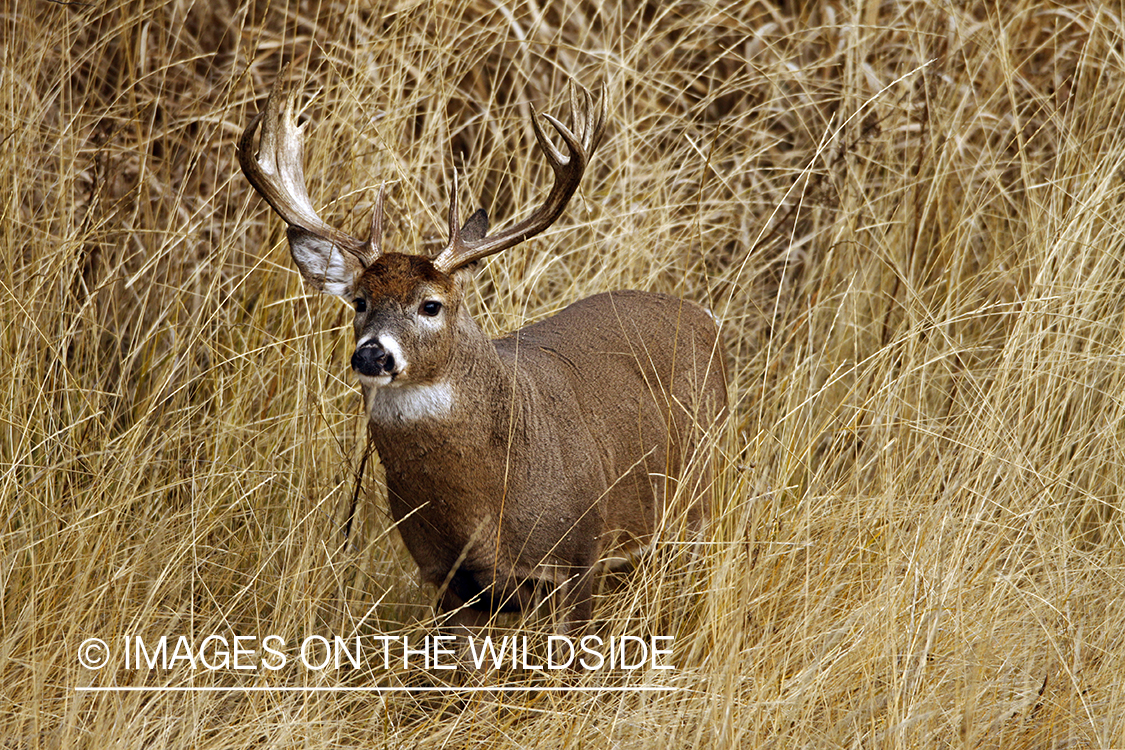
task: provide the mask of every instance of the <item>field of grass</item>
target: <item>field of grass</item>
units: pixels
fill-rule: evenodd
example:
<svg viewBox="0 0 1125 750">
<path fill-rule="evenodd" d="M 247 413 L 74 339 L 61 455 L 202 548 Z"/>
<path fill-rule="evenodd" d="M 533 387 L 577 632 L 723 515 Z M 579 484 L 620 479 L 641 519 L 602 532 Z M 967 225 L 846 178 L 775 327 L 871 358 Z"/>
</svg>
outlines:
<svg viewBox="0 0 1125 750">
<path fill-rule="evenodd" d="M 0 748 L 681 747 L 1125 748 L 1125 178 L 1125 17 L 1116 3 L 702 0 L 237 3 L 142 0 L 72 3 L 26 0 L 0 10 Z M 125 662 L 125 638 L 277 635 L 291 645 L 311 635 L 423 637 L 433 629 L 432 599 L 388 521 L 377 461 L 364 462 L 365 420 L 349 358 L 351 309 L 308 291 L 290 262 L 282 225 L 238 170 L 234 145 L 286 61 L 307 105 L 306 172 L 313 204 L 327 220 L 361 234 L 380 182 L 388 182 L 387 242 L 416 253 L 440 248 L 453 168 L 461 175 L 462 204 L 487 205 L 496 226 L 522 218 L 550 181 L 528 124 L 531 109 L 566 116 L 566 81 L 606 85 L 610 116 L 605 139 L 568 211 L 545 235 L 482 263 L 470 301 L 480 322 L 493 335 L 541 318 L 586 295 L 618 287 L 666 291 L 706 304 L 724 321 L 733 409 L 722 440 L 712 526 L 696 551 L 670 541 L 634 570 L 603 581 L 595 610 L 601 635 L 675 636 L 671 670 L 541 673 L 518 669 L 488 675 L 489 686 L 607 688 L 599 691 L 466 692 L 474 677 L 379 663 L 323 669 L 138 668 Z M 107 667 L 83 668 L 79 644 L 95 636 L 111 646 Z M 324 692 L 246 692 L 244 687 L 325 688 Z M 535 638 L 541 622 L 512 625 Z"/>
</svg>

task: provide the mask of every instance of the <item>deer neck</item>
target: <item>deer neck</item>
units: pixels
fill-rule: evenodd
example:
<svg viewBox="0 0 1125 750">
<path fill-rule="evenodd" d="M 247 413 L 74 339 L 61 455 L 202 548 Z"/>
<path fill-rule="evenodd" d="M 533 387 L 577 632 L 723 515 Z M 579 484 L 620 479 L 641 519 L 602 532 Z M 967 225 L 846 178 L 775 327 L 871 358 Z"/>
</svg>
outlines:
<svg viewBox="0 0 1125 750">
<path fill-rule="evenodd" d="M 500 356 L 493 341 L 488 338 L 468 313 L 462 310 L 457 321 L 457 340 L 447 366 L 439 377 L 426 383 L 365 389 L 365 399 L 371 428 L 376 435 L 376 445 L 384 459 L 404 448 L 403 443 L 417 442 L 420 450 L 427 453 L 433 450 L 433 443 L 476 445 L 491 438 L 497 429 L 505 429 L 511 414 L 518 413 L 520 406 L 531 398 L 531 380 L 518 371 L 516 362 Z"/>
</svg>

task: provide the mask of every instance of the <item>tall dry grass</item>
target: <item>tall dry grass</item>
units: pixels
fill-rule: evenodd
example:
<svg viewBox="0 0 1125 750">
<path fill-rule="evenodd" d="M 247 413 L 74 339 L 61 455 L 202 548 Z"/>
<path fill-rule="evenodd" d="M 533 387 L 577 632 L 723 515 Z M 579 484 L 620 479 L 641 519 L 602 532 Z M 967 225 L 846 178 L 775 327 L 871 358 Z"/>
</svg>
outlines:
<svg viewBox="0 0 1125 750">
<path fill-rule="evenodd" d="M 883 2 L 508 2 L 430 3 L 30 2 L 0 7 L 0 579 L 0 747 L 651 747 L 1120 747 L 1125 745 L 1125 545 L 1121 512 L 1125 431 L 1125 203 L 1119 166 L 1125 157 L 1125 22 L 1118 4 Z M 628 286 L 676 293 L 707 304 L 724 319 L 735 408 L 724 439 L 714 527 L 697 555 L 670 543 L 636 569 L 601 586 L 599 633 L 676 635 L 675 670 L 608 677 L 502 675 L 507 685 L 668 686 L 667 693 L 274 693 L 78 692 L 78 686 L 429 686 L 442 678 L 414 669 L 255 672 L 125 669 L 118 653 L 101 672 L 81 668 L 77 648 L 86 637 L 233 634 L 425 634 L 432 612 L 382 506 L 377 467 L 362 466 L 364 421 L 348 365 L 350 312 L 336 300 L 309 295 L 289 263 L 282 228 L 237 172 L 234 144 L 286 60 L 309 95 L 306 167 L 314 203 L 332 222 L 361 227 L 381 179 L 389 184 L 389 240 L 422 253 L 441 243 L 447 185 L 456 166 L 468 199 L 508 222 L 540 198 L 547 176 L 526 122 L 530 106 L 558 113 L 567 79 L 607 82 L 612 117 L 606 140 L 567 216 L 543 237 L 490 260 L 479 273 L 473 303 L 487 331 L 506 331 L 596 291 Z M 341 531 L 355 498 L 353 534 Z"/>
</svg>

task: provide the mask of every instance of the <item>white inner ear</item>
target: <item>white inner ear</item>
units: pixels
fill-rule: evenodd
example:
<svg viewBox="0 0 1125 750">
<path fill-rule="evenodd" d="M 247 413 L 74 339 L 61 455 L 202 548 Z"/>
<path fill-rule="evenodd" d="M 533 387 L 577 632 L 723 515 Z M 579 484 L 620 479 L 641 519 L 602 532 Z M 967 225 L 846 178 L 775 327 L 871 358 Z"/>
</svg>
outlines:
<svg viewBox="0 0 1125 750">
<path fill-rule="evenodd" d="M 325 266 L 324 275 L 324 284 L 321 290 L 325 293 L 350 298 L 354 287 L 354 275 L 343 253 L 336 246 L 332 245 Z"/>
<path fill-rule="evenodd" d="M 353 292 L 356 273 L 356 262 L 335 244 L 327 240 L 305 232 L 291 231 L 289 235 L 291 253 L 295 262 L 306 278 L 323 293 L 350 298 Z"/>
</svg>

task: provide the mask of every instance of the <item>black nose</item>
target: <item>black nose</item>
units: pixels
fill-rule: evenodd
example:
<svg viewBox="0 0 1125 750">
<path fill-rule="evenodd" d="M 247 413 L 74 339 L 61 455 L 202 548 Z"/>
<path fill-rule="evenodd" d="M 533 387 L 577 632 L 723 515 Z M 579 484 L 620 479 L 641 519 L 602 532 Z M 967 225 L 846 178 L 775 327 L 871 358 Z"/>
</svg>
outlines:
<svg viewBox="0 0 1125 750">
<path fill-rule="evenodd" d="M 361 374 L 373 377 L 393 372 L 395 363 L 392 354 L 376 343 L 364 346 L 356 350 L 351 359 L 351 364 L 354 370 Z"/>
</svg>

